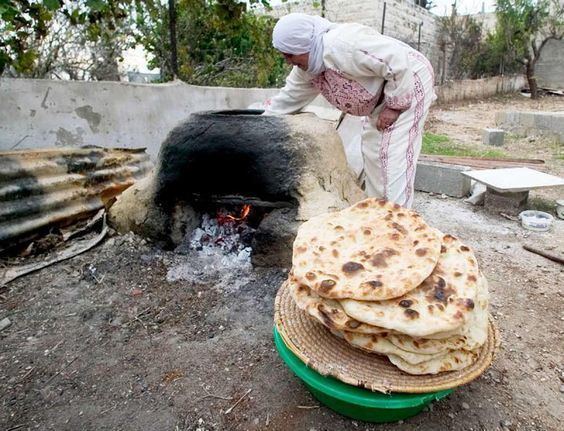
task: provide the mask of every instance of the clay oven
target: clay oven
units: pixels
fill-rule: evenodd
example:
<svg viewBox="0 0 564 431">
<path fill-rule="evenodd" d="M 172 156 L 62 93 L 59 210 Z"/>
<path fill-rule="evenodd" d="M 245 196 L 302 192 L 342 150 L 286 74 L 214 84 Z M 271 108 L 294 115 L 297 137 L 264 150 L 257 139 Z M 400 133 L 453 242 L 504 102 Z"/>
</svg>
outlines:
<svg viewBox="0 0 564 431">
<path fill-rule="evenodd" d="M 252 252 L 253 263 L 261 265 L 289 264 L 291 257 L 291 248 L 298 225 L 314 215 L 348 206 L 365 197 L 348 167 L 342 145 L 333 123 L 322 120 L 311 114 L 287 116 L 265 116 L 253 109 L 194 113 L 184 122 L 171 131 L 162 145 L 153 175 L 128 189 L 111 208 L 111 219 L 120 231 L 131 230 L 169 247 L 175 247 L 200 224 L 203 214 L 226 209 L 233 214 L 232 218 L 249 217 L 249 223 L 253 225 Z"/>
</svg>

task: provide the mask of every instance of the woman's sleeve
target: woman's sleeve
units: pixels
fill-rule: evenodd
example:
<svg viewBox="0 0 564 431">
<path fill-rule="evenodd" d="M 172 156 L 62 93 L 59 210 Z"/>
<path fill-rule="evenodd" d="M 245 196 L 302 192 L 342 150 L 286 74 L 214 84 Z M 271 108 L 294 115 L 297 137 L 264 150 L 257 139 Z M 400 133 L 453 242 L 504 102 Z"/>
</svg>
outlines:
<svg viewBox="0 0 564 431">
<path fill-rule="evenodd" d="M 352 57 L 351 72 L 360 76 L 376 76 L 385 80 L 384 91 L 384 102 L 386 106 L 394 109 L 403 111 L 408 109 L 411 105 L 414 95 L 414 81 L 407 50 L 401 44 L 387 38 L 381 37 L 371 38 L 370 42 L 359 44 L 355 49 Z"/>
<path fill-rule="evenodd" d="M 299 111 L 308 104 L 319 94 L 319 90 L 312 84 L 310 75 L 297 67 L 294 67 L 288 76 L 285 85 L 278 94 L 265 102 L 265 114 L 270 115 L 291 114 Z"/>
</svg>

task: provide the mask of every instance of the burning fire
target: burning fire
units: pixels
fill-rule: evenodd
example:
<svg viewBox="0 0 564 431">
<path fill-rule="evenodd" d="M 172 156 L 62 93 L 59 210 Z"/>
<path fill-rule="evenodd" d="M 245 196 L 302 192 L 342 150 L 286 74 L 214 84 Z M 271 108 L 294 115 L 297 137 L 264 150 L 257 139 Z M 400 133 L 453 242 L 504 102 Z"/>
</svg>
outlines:
<svg viewBox="0 0 564 431">
<path fill-rule="evenodd" d="M 242 222 L 243 221 L 247 218 L 250 213 L 251 209 L 251 205 L 247 204 L 245 204 L 241 209 L 239 217 L 229 214 L 224 214 L 222 213 L 218 214 L 217 218 L 219 222 L 220 223 L 224 223 L 236 221 Z"/>
</svg>

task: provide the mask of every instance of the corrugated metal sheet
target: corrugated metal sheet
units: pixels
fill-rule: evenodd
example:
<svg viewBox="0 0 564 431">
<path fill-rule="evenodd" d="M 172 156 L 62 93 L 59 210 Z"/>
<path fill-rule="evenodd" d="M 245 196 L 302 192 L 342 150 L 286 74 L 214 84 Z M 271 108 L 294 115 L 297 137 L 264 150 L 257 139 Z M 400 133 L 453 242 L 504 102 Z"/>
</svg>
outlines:
<svg viewBox="0 0 564 431">
<path fill-rule="evenodd" d="M 5 249 L 17 241 L 30 236 L 52 225 L 66 223 L 89 214 L 103 207 L 107 202 L 147 174 L 152 167 L 149 157 L 143 149 L 111 149 L 92 147 L 84 148 L 65 148 L 0 152 L 0 250 Z"/>
</svg>

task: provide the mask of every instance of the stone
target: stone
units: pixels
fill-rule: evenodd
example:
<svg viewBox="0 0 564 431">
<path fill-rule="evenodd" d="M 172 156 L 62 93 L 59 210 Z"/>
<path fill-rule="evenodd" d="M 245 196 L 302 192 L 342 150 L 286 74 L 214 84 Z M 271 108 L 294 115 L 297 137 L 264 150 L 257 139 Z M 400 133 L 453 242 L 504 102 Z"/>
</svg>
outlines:
<svg viewBox="0 0 564 431">
<path fill-rule="evenodd" d="M 499 147 L 504 145 L 504 141 L 505 131 L 501 129 L 495 129 L 485 128 L 482 135 L 484 145 L 498 146 Z"/>
<path fill-rule="evenodd" d="M 471 180 L 460 173 L 471 169 L 465 166 L 443 164 L 435 162 L 419 161 L 417 167 L 415 182 L 415 190 L 449 196 L 458 198 L 467 196 L 470 192 L 471 188 Z"/>
<path fill-rule="evenodd" d="M 484 206 L 487 211 L 493 214 L 503 213 L 510 216 L 516 216 L 526 208 L 529 192 L 514 192 L 501 193 L 488 187 L 486 190 L 486 194 L 484 200 Z"/>
<path fill-rule="evenodd" d="M 498 112 L 496 115 L 496 124 L 507 130 L 523 135 L 538 134 L 553 137 L 560 143 L 564 142 L 564 112 L 536 112 Z"/>
<path fill-rule="evenodd" d="M 9 318 L 5 318 L 1 320 L 0 321 L 0 331 L 2 331 L 10 326 L 11 326 L 12 323 Z"/>
<path fill-rule="evenodd" d="M 470 409 L 470 407 L 468 403 L 464 402 L 462 403 L 462 407 L 465 411 L 466 410 Z"/>
<path fill-rule="evenodd" d="M 252 244 L 253 252 L 251 258 L 253 265 L 262 266 L 291 266 L 292 262 L 293 243 L 300 223 L 296 221 L 296 209 L 288 208 L 274 210 L 265 216 L 259 225 L 253 237 Z"/>
</svg>

